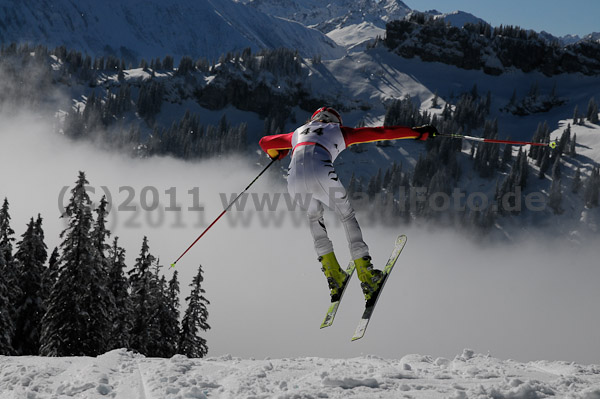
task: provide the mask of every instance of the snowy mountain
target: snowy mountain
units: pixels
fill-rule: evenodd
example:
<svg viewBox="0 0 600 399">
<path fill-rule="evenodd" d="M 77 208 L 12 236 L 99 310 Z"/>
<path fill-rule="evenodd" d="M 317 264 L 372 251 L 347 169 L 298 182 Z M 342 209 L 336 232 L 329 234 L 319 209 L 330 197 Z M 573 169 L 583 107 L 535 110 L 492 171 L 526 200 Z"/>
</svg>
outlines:
<svg viewBox="0 0 600 399">
<path fill-rule="evenodd" d="M 96 358 L 82 357 L 49 358 L 29 357 L 3 357 L 0 366 L 0 390 L 5 398 L 97 398 L 110 397 L 117 399 L 235 398 L 241 397 L 288 398 L 388 398 L 409 397 L 418 399 L 435 398 L 530 398 L 555 397 L 579 399 L 592 399 L 600 396 L 600 365 L 585 365 L 563 362 L 537 361 L 525 363 L 512 360 L 503 360 L 466 350 L 453 359 L 413 354 L 397 359 L 387 359 L 371 356 L 366 356 L 347 359 L 305 358 L 250 360 L 230 356 L 213 357 L 199 360 L 177 355 L 169 359 L 146 358 L 123 350 L 114 350 Z"/>
<path fill-rule="evenodd" d="M 435 20 L 442 20 L 447 23 L 449 23 L 453 26 L 461 28 L 467 23 L 477 24 L 478 23 L 487 23 L 482 19 L 473 15 L 473 14 L 458 10 L 453 12 L 447 13 L 441 13 L 437 10 L 425 11 L 425 14 L 431 15 Z"/>
<path fill-rule="evenodd" d="M 401 19 L 412 10 L 400 0 L 341 0 L 326 2 L 315 0 L 250 0 L 247 4 L 252 7 L 256 8 L 267 14 L 285 18 L 296 21 L 308 26 L 312 26 L 326 33 L 332 30 L 366 22 L 370 23 L 380 28 L 384 28 L 387 21 Z"/>
<path fill-rule="evenodd" d="M 462 28 L 455 27 L 420 13 L 412 13 L 404 20 L 392 21 L 386 26 L 385 45 L 393 51 L 405 58 L 418 57 L 427 62 L 440 62 L 457 66 L 466 69 L 481 69 L 490 74 L 501 74 L 514 68 L 526 71 L 540 71 L 547 75 L 579 72 L 588 75 L 597 75 L 600 70 L 600 43 L 592 41 L 581 41 L 568 46 L 562 47 L 554 41 L 550 42 L 535 32 L 511 26 L 493 27 L 488 24 L 469 24 Z"/>
<path fill-rule="evenodd" d="M 585 37 L 581 40 L 595 41 L 593 42 L 600 42 L 600 32 L 595 32 L 584 36 Z"/>
<path fill-rule="evenodd" d="M 573 44 L 584 41 L 591 41 L 596 42 L 600 41 L 600 32 L 591 33 L 582 37 L 578 35 L 568 35 L 557 37 L 547 32 L 543 31 L 539 35 L 546 40 L 551 43 L 556 41 L 560 43 L 565 46 Z"/>
<path fill-rule="evenodd" d="M 304 56 L 310 57 L 318 54 L 325 58 L 337 58 L 343 54 L 342 49 L 321 33 L 291 21 L 269 16 L 255 9 L 229 0 L 167 1 L 159 0 L 122 2 L 114 0 L 100 2 L 87 0 L 74 3 L 67 0 L 52 1 L 35 0 L 26 2 L 13 2 L 11 7 L 0 7 L 0 41 L 7 44 L 13 42 L 39 44 L 54 46 L 64 45 L 71 49 L 94 55 L 111 54 L 137 63 L 142 58 L 163 57 L 168 54 L 179 58 L 184 55 L 214 59 L 227 52 L 240 51 L 247 47 L 254 49 L 288 47 L 296 49 Z"/>
<path fill-rule="evenodd" d="M 315 0 L 249 0 L 247 4 L 267 14 L 299 22 L 304 25 L 313 27 L 325 33 L 338 44 L 350 50 L 363 50 L 367 42 L 385 34 L 385 26 L 387 22 L 403 18 L 412 11 L 401 0 L 363 0 L 359 1 L 345 0 L 340 0 L 329 2 L 323 2 Z"/>
<path fill-rule="evenodd" d="M 386 38 L 366 47 L 364 43 L 378 28 L 368 21 L 332 30 L 327 34 L 352 49 L 342 57 L 330 59 L 304 59 L 292 50 L 275 50 L 257 54 L 250 51 L 227 55 L 214 64 L 187 59 L 178 66 L 166 60 L 144 65 L 140 68 L 123 68 L 118 59 L 95 63 L 65 49 L 55 52 L 41 49 L 6 47 L 6 57 L 17 57 L 12 64 L 44 69 L 43 73 L 25 68 L 9 70 L 12 81 L 29 82 L 9 89 L 10 97 L 31 97 L 33 103 L 52 98 L 52 90 L 64 91 L 64 97 L 73 101 L 53 105 L 59 116 L 60 131 L 69 137 L 94 136 L 96 127 L 114 129 L 122 123 L 140 134 L 121 134 L 118 142 L 141 149 L 138 155 L 171 155 L 187 158 L 221 153 L 229 148 L 256 150 L 256 142 L 263 134 L 293 130 L 315 108 L 326 103 L 341 109 L 348 125 L 392 123 L 388 118 L 391 106 L 408 97 L 418 113 L 446 119 L 469 93 L 469 103 L 486 103 L 473 108 L 460 124 L 446 128 L 450 132 L 473 130 L 472 134 L 482 134 L 485 119 L 498 120 L 498 137 L 530 140 L 540 123 L 548 122 L 550 131 L 573 116 L 574 107 L 584 112 L 600 86 L 598 75 L 597 45 L 573 45 L 566 49 L 555 48 L 528 31 L 511 28 L 495 31 L 488 24 L 459 28 L 421 13 L 411 13 L 408 19 L 387 23 Z M 339 160 L 347 166 L 339 171 L 341 178 L 348 183 L 355 172 L 364 188 L 380 169 L 383 175 L 393 161 L 408 166 L 404 174 L 413 173 L 424 147 L 410 143 L 395 143 L 387 148 L 365 147 L 366 157 L 347 151 Z M 214 135 L 191 145 L 184 128 L 193 120 L 204 128 L 207 124 L 223 126 L 222 133 L 229 129 L 218 121 L 225 115 L 233 126 L 227 139 Z M 473 173 L 463 173 L 459 186 L 473 192 L 477 183 L 486 185 L 491 199 L 495 185 L 488 180 L 465 179 Z M 474 146 L 466 145 L 459 161 L 462 171 L 472 171 Z M 598 231 L 594 223 L 582 223 L 582 198 L 573 199 L 579 212 L 569 214 L 582 228 Z M 530 188 L 548 194 L 550 181 L 543 180 Z M 252 8 L 251 4 L 229 2 L 231 16 L 242 7 Z M 595 164 L 582 170 L 584 179 L 591 176 Z M 575 178 L 574 162 L 569 162 L 568 178 Z M 505 169 L 493 177 L 502 181 L 509 177 Z M 398 124 L 419 123 L 414 118 L 394 122 Z M 529 172 L 540 174 L 539 165 L 532 165 Z M 578 227 L 565 224 L 563 230 L 574 231 Z M 479 121 L 474 125 L 464 123 L 468 119 Z"/>
</svg>

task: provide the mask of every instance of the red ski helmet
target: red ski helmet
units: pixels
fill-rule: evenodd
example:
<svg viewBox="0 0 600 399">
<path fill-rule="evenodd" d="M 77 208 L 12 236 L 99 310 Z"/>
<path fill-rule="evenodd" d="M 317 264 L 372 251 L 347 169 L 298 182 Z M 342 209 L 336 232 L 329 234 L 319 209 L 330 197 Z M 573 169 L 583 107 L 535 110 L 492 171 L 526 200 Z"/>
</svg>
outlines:
<svg viewBox="0 0 600 399">
<path fill-rule="evenodd" d="M 311 117 L 310 121 L 322 121 L 328 123 L 337 123 L 342 125 L 342 119 L 339 113 L 335 109 L 325 106 L 316 110 Z"/>
</svg>

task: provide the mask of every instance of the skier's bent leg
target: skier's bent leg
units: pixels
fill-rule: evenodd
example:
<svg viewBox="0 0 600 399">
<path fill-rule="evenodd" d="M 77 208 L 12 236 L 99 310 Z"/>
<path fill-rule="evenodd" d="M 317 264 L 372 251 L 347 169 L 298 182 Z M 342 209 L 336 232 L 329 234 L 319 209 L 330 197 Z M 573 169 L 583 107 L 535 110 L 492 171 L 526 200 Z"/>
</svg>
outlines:
<svg viewBox="0 0 600 399">
<path fill-rule="evenodd" d="M 339 180 L 332 167 L 328 174 L 322 173 L 319 180 L 321 190 L 321 195 L 328 199 L 328 203 L 335 211 L 343 225 L 347 240 L 352 259 L 355 260 L 369 255 L 368 245 L 364 242 L 361 230 L 357 221 L 354 210 L 349 202 L 347 192 Z M 325 172 L 328 170 L 323 168 Z"/>
<path fill-rule="evenodd" d="M 344 213 L 340 213 L 338 214 L 343 225 L 352 259 L 358 259 L 369 255 L 369 250 L 367 244 L 364 242 L 361 229 L 355 216 L 354 210 L 348 205 L 348 210 Z M 341 208 L 336 207 L 336 210 Z"/>
<path fill-rule="evenodd" d="M 309 222 L 309 226 L 313 239 L 316 252 L 319 257 L 327 254 L 333 252 L 333 245 L 327 234 L 323 216 L 324 208 L 321 202 L 315 199 L 312 199 L 309 205 L 308 211 L 307 213 Z"/>
<path fill-rule="evenodd" d="M 334 208 L 344 228 L 350 251 L 353 260 L 355 260 L 369 255 L 369 250 L 367 244 L 364 242 L 361 230 L 355 215 L 355 212 L 348 200 L 346 191 L 341 184 L 334 189 L 341 195 L 331 195 L 333 202 Z"/>
</svg>

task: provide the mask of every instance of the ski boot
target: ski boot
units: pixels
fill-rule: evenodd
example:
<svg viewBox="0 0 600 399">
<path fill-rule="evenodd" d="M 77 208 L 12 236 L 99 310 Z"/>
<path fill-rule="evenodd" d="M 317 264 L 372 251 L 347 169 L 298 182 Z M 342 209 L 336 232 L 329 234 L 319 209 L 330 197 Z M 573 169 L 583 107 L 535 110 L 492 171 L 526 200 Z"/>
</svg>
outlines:
<svg viewBox="0 0 600 399">
<path fill-rule="evenodd" d="M 319 262 L 322 264 L 322 270 L 327 278 L 328 285 L 331 291 L 331 302 L 338 301 L 349 276 L 342 270 L 335 256 L 334 252 L 332 252 L 318 257 Z"/>
<path fill-rule="evenodd" d="M 383 279 L 383 272 L 373 268 L 370 256 L 364 256 L 364 257 L 354 260 L 359 280 L 361 281 L 361 287 L 364 295 L 367 302 L 373 298 L 377 292 Z"/>
</svg>

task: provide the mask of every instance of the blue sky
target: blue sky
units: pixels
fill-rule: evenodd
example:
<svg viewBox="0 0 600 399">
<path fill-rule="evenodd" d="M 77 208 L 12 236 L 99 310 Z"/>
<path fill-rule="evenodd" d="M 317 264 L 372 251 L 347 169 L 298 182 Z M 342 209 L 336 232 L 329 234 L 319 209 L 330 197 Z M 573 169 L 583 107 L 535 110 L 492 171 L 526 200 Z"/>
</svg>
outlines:
<svg viewBox="0 0 600 399">
<path fill-rule="evenodd" d="M 441 12 L 449 12 L 457 10 L 465 11 L 485 20 L 493 26 L 506 25 L 515 25 L 527 29 L 532 29 L 538 31 L 546 31 L 556 36 L 562 36 L 568 34 L 577 34 L 581 36 L 594 32 L 600 32 L 600 0 L 574 0 L 566 1 L 532 0 L 459 0 L 450 1 L 444 0 L 405 0 L 404 3 L 412 9 L 423 11 L 435 9 Z"/>
</svg>

